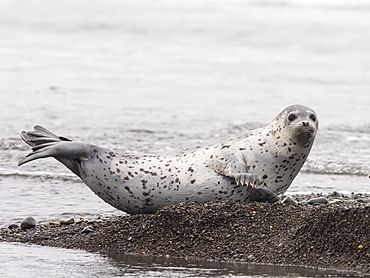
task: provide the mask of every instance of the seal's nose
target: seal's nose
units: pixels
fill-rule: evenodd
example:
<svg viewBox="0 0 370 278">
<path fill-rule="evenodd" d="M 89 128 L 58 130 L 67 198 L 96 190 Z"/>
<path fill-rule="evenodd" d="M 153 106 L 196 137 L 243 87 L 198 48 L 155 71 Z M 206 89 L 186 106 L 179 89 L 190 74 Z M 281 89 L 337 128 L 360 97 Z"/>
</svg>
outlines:
<svg viewBox="0 0 370 278">
<path fill-rule="evenodd" d="M 303 126 L 309 126 L 309 122 L 308 121 L 304 121 L 302 122 Z"/>
</svg>

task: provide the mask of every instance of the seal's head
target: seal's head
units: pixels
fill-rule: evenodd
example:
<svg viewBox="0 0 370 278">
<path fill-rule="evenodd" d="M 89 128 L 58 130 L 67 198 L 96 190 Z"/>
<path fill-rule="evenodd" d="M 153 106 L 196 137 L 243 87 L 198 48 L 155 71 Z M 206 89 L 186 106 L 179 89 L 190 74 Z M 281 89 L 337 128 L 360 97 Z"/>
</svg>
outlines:
<svg viewBox="0 0 370 278">
<path fill-rule="evenodd" d="M 318 118 L 316 113 L 312 109 L 305 106 L 299 105 L 292 105 L 283 110 L 274 120 L 271 124 L 276 132 L 284 134 L 285 139 L 289 138 L 298 144 L 303 146 L 312 143 L 316 135 L 318 128 Z"/>
</svg>

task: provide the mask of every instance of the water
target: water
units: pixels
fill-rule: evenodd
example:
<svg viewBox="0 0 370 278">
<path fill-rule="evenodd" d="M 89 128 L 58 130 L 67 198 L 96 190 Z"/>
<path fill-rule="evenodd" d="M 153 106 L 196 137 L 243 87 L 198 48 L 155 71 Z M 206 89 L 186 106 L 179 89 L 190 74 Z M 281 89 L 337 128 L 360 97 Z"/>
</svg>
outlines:
<svg viewBox="0 0 370 278">
<path fill-rule="evenodd" d="M 16 244 L 8 244 L 0 243 L 2 254 L 0 255 L 8 259 L 0 261 L 0 276 L 10 278 L 23 277 L 26 272 L 28 277 L 35 277 L 44 278 L 53 277 L 57 278 L 66 277 L 106 277 L 149 278 L 178 277 L 184 278 L 189 277 L 196 278 L 219 277 L 317 277 L 357 277 L 349 273 L 332 270 L 321 270 L 288 266 L 282 267 L 266 265 L 218 262 L 184 259 L 177 259 L 162 257 L 155 257 L 124 254 L 116 254 L 104 256 L 79 250 L 67 250 L 48 247 L 32 246 Z M 39 268 L 41 264 L 44 268 Z"/>
<path fill-rule="evenodd" d="M 90 217 L 122 214 L 103 202 L 61 165 L 51 159 L 40 161 L 18 168 L 16 162 L 30 150 L 19 138 L 18 132 L 38 123 L 61 135 L 103 146 L 126 153 L 138 152 L 162 153 L 215 140 L 222 136 L 266 125 L 287 105 L 298 103 L 312 107 L 320 117 L 320 132 L 307 162 L 287 193 L 328 192 L 369 192 L 370 154 L 370 52 L 370 4 L 366 1 L 245 0 L 135 1 L 95 0 L 51 2 L 44 0 L 2 0 L 0 4 L 0 106 L 0 193 L 1 227 L 31 215 L 40 221 L 70 217 Z M 84 258 L 103 269 L 102 277 L 122 276 L 126 266 L 95 254 L 46 248 L 1 244 L 0 263 L 8 262 L 5 270 L 15 274 L 20 263 L 30 263 L 36 271 L 57 268 L 57 257 L 62 256 L 88 277 L 96 274 L 90 263 L 83 265 L 76 263 Z M 187 278 L 187 272 L 159 269 L 156 277 L 165 277 L 171 273 Z M 44 252 L 49 254 L 47 262 L 39 256 Z M 130 260 L 123 258 L 131 269 L 136 269 Z M 242 274 L 235 272 L 229 272 L 231 278 Z M 21 261 L 9 261 L 9 256 L 16 257 Z M 247 275 L 255 277 L 261 274 L 251 272 Z M 142 263 L 144 269 L 151 264 Z"/>
</svg>

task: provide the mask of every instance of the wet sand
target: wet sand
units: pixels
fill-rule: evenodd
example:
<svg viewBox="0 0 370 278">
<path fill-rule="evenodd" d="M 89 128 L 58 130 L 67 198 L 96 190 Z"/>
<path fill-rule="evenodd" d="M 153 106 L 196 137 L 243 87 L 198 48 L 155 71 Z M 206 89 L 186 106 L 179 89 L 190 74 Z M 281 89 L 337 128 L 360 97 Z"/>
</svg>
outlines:
<svg viewBox="0 0 370 278">
<path fill-rule="evenodd" d="M 154 214 L 146 215 L 131 215 L 108 218 L 98 218 L 91 220 L 79 219 L 68 225 L 61 225 L 59 221 L 50 221 L 50 223 L 39 223 L 36 228 L 23 231 L 19 228 L 12 229 L 4 228 L 0 230 L 0 241 L 17 242 L 106 253 L 130 253 L 161 256 L 196 258 L 223 261 L 265 263 L 283 265 L 295 265 L 355 271 L 370 276 L 370 194 L 353 194 L 345 196 L 336 192 L 325 197 L 329 200 L 329 204 L 319 205 L 306 204 L 307 200 L 318 195 L 303 195 L 293 196 L 299 203 L 278 203 L 272 204 L 260 203 L 216 202 L 201 204 L 189 203 L 166 207 Z M 86 233 L 86 227 L 92 228 Z"/>
</svg>

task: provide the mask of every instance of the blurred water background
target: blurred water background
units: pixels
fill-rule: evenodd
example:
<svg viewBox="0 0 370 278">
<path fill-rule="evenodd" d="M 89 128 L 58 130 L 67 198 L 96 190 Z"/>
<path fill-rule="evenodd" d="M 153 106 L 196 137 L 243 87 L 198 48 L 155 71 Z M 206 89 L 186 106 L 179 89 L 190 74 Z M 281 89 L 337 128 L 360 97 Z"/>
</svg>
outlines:
<svg viewBox="0 0 370 278">
<path fill-rule="evenodd" d="M 286 106 L 297 103 L 309 106 L 319 114 L 320 130 L 307 162 L 287 193 L 369 192 L 370 154 L 370 7 L 369 1 L 243 0 L 104 0 L 57 1 L 35 0 L 1 0 L 0 5 L 0 194 L 1 228 L 30 215 L 40 221 L 71 217 L 90 217 L 122 214 L 103 202 L 62 165 L 51 159 L 36 162 L 17 168 L 17 161 L 30 150 L 19 138 L 19 131 L 40 124 L 60 135 L 106 147 L 125 153 L 161 153 L 214 141 L 219 137 L 267 125 Z M 3 272 L 31 268 L 40 276 L 46 266 L 45 277 L 64 277 L 54 265 L 73 265 L 87 277 L 195 277 L 196 273 L 201 277 L 237 277 L 257 277 L 263 273 L 240 271 L 217 273 L 199 264 L 191 274 L 166 269 L 150 276 L 141 271 L 124 276 L 122 269 L 135 269 L 135 265 L 125 257 L 117 265 L 112 258 L 88 253 L 1 243 L 0 264 Z M 295 276 L 314 277 L 312 272 Z M 66 257 L 66 261 L 58 262 L 58 256 Z M 42 258 L 45 253 L 56 260 Z M 293 275 L 290 271 L 275 276 Z M 94 271 L 96 264 L 103 273 Z M 76 263 L 85 257 L 86 263 Z M 25 260 L 33 265 L 21 263 Z"/>
</svg>

